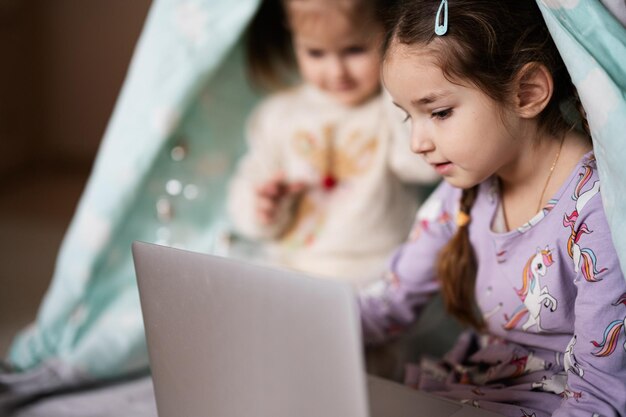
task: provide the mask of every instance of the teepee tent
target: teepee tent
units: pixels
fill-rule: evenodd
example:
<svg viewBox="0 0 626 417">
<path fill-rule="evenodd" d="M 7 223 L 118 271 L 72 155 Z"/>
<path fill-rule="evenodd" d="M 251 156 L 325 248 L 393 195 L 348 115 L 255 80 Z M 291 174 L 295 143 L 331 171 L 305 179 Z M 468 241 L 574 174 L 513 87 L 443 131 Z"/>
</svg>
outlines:
<svg viewBox="0 0 626 417">
<path fill-rule="evenodd" d="M 59 253 L 51 286 L 40 308 L 36 322 L 20 334 L 11 349 L 9 359 L 18 369 L 27 370 L 52 361 L 57 366 L 68 366 L 74 372 L 98 378 L 144 369 L 148 366 L 142 321 L 130 249 L 132 240 L 142 240 L 207 252 L 216 250 L 223 217 L 222 204 L 226 180 L 244 146 L 242 125 L 256 98 L 245 81 L 242 51 L 239 42 L 243 31 L 258 5 L 258 0 L 223 1 L 211 0 L 158 0 L 153 3 L 131 64 L 129 72 L 103 140 L 91 176 Z"/>
<path fill-rule="evenodd" d="M 257 99 L 246 83 L 241 36 L 261 0 L 154 0 L 124 86 L 100 148 L 95 167 L 58 256 L 52 283 L 34 324 L 16 337 L 8 360 L 24 373 L 53 368 L 56 384 L 83 378 L 104 378 L 147 369 L 148 359 L 130 248 L 132 240 L 154 242 L 204 252 L 219 252 L 222 233 L 226 229 L 223 205 L 225 186 L 236 160 L 244 149 L 243 130 L 244 120 Z M 603 198 L 622 268 L 626 270 L 626 168 L 626 143 L 621 136 L 626 125 L 626 29 L 616 16 L 626 15 L 626 5 L 618 0 L 537 0 L 586 108 L 603 185 Z"/>
</svg>

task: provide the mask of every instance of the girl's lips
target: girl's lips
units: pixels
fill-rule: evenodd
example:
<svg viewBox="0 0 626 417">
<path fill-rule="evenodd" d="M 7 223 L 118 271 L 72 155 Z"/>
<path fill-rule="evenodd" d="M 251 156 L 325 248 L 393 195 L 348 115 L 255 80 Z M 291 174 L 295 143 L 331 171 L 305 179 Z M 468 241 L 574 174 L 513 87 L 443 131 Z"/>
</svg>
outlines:
<svg viewBox="0 0 626 417">
<path fill-rule="evenodd" d="M 447 175 L 445 174 L 449 173 L 453 166 L 451 162 L 444 162 L 446 163 L 442 163 L 432 164 L 432 165 L 438 174 L 443 175 Z"/>
<path fill-rule="evenodd" d="M 332 91 L 337 92 L 345 92 L 350 91 L 354 89 L 354 85 L 350 84 L 341 84 L 343 85 L 339 85 L 332 87 Z"/>
</svg>

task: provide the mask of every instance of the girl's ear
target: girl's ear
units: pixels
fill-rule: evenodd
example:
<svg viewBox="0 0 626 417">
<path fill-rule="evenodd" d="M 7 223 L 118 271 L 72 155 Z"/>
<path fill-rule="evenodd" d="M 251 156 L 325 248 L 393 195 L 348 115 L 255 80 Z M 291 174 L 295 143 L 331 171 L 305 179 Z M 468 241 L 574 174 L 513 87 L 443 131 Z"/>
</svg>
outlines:
<svg viewBox="0 0 626 417">
<path fill-rule="evenodd" d="M 535 63 L 526 63 L 519 72 L 516 78 L 515 93 L 515 110 L 522 118 L 532 118 L 538 115 L 548 105 L 553 93 L 553 78 L 547 68 L 543 65 Z"/>
</svg>

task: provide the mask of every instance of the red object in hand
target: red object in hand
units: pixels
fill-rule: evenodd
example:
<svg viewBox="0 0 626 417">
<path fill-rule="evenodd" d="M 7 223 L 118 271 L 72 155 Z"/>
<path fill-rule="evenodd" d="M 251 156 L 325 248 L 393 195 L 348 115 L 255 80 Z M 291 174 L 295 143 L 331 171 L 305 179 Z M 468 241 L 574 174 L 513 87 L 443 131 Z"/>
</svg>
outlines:
<svg viewBox="0 0 626 417">
<path fill-rule="evenodd" d="M 325 190 L 331 190 L 336 186 L 337 182 L 337 181 L 335 177 L 331 175 L 326 175 L 328 176 L 325 176 L 322 182 L 322 185 Z"/>
</svg>

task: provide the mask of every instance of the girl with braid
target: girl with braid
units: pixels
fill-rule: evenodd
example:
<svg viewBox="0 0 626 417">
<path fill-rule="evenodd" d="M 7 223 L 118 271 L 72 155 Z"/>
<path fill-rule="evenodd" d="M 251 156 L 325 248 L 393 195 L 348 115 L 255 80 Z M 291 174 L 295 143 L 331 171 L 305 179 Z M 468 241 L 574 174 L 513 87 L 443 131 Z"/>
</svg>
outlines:
<svg viewBox="0 0 626 417">
<path fill-rule="evenodd" d="M 411 127 L 411 149 L 430 163 L 445 180 L 419 211 L 409 240 L 393 255 L 386 278 L 362 291 L 359 297 L 365 341 L 380 344 L 410 326 L 433 293 L 442 292 L 447 310 L 470 328 L 459 337 L 455 347 L 439 361 L 425 359 L 406 368 L 405 379 L 410 386 L 513 417 L 530 416 L 626 416 L 626 348 L 625 342 L 626 285 L 603 209 L 601 187 L 589 133 L 579 132 L 561 110 L 580 105 L 570 78 L 534 0 L 407 0 L 398 10 L 386 41 L 382 80 Z"/>
</svg>

